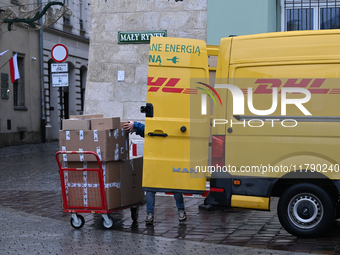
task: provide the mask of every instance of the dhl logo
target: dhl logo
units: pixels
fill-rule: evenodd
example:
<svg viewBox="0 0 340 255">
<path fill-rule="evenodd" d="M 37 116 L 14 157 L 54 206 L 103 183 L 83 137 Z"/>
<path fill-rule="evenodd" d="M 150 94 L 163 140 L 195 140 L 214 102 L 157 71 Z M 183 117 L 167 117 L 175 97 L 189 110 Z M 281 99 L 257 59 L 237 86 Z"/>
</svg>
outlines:
<svg viewBox="0 0 340 255">
<path fill-rule="evenodd" d="M 308 89 L 312 94 L 340 94 L 340 88 L 321 88 L 326 79 L 288 79 L 285 83 L 280 79 L 257 79 L 254 84 L 259 84 L 257 87 L 253 88 L 253 94 L 272 94 L 272 88 L 295 87 Z M 196 94 L 198 93 L 198 88 L 183 88 L 175 87 L 180 80 L 180 78 L 173 78 L 157 77 L 159 78 L 152 77 L 148 77 L 148 81 L 147 85 L 149 85 L 148 92 L 155 92 L 160 91 L 168 93 Z M 243 88 L 245 89 L 241 89 L 244 94 L 247 94 L 247 88 Z M 278 91 L 279 95 L 282 92 Z"/>
<path fill-rule="evenodd" d="M 197 94 L 198 90 L 199 89 L 183 88 L 175 87 L 180 80 L 179 78 L 166 78 L 160 77 L 155 79 L 154 77 L 148 77 L 148 81 L 147 85 L 150 86 L 148 90 L 148 92 L 157 92 L 160 88 L 162 92 L 171 93 L 194 94 Z"/>
<path fill-rule="evenodd" d="M 253 94 L 271 94 L 272 92 L 272 88 L 294 87 L 301 88 L 305 88 L 309 90 L 311 94 L 340 94 L 340 88 L 331 88 L 333 89 L 325 88 L 321 88 L 322 84 L 324 83 L 326 79 L 289 79 L 283 84 L 282 80 L 280 79 L 257 79 L 254 84 L 261 84 L 254 88 L 253 90 Z M 244 94 L 247 94 L 247 88 L 243 88 L 245 89 L 241 89 Z M 282 91 L 277 92 L 280 94 L 281 92 Z"/>
</svg>

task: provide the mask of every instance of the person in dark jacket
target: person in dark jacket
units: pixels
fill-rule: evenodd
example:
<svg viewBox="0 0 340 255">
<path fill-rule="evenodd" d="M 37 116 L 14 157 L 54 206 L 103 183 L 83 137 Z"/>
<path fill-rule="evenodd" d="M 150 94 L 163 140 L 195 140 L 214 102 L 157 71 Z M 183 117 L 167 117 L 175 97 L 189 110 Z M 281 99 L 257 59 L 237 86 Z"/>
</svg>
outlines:
<svg viewBox="0 0 340 255">
<path fill-rule="evenodd" d="M 148 225 L 152 225 L 154 220 L 155 195 L 155 191 L 146 191 L 146 205 L 147 209 L 146 224 Z M 142 137 L 144 137 L 144 135 L 145 125 L 139 122 L 128 121 L 128 122 L 124 124 L 124 129 L 130 133 L 134 132 Z M 178 208 L 179 221 L 182 222 L 186 221 L 186 212 L 185 212 L 183 195 L 182 193 L 174 192 L 174 197 L 176 202 L 177 210 Z"/>
</svg>

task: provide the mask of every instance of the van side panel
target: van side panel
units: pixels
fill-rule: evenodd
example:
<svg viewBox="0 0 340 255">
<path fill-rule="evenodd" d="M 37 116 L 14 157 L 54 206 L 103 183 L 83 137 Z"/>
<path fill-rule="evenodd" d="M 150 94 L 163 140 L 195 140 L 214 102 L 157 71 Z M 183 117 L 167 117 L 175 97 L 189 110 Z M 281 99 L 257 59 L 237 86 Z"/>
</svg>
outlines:
<svg viewBox="0 0 340 255">
<path fill-rule="evenodd" d="M 224 118 L 229 122 L 212 130 L 214 135 L 220 134 L 223 125 L 225 137 L 225 165 L 234 166 L 236 170 L 232 173 L 232 179 L 246 179 L 257 178 L 247 190 L 245 185 L 241 190 L 233 185 L 231 205 L 248 208 L 253 208 L 249 204 L 243 196 L 259 197 L 264 203 L 261 209 L 269 209 L 269 203 L 261 199 L 270 195 L 270 191 L 276 181 L 282 177 L 295 178 L 307 178 L 312 177 L 304 172 L 316 173 L 320 176 L 335 180 L 339 179 L 340 150 L 340 108 L 338 104 L 340 97 L 340 49 L 339 45 L 340 35 L 338 31 L 326 31 L 290 32 L 234 37 L 232 41 L 229 57 L 219 57 L 219 61 L 223 59 L 224 63 L 219 63 L 216 84 L 232 84 L 241 89 L 244 95 L 244 114 L 235 114 L 233 110 L 234 106 L 234 99 L 232 93 L 226 89 L 226 113 Z M 312 115 L 307 114 L 294 104 L 287 104 L 284 113 L 283 94 L 283 88 L 305 88 L 312 94 L 310 100 L 301 105 Z M 274 105 L 273 88 L 277 89 L 277 108 L 269 114 L 254 114 L 249 107 L 249 97 L 252 97 L 252 106 L 257 110 L 268 110 Z M 286 98 L 291 99 L 302 99 L 307 96 L 302 93 L 287 93 Z M 222 114 L 215 115 L 222 119 Z M 268 193 L 264 196 L 263 189 Z M 218 108 L 217 112 L 224 111 Z M 222 44 L 219 49 L 224 49 Z"/>
<path fill-rule="evenodd" d="M 179 38 L 157 38 L 153 37 L 150 44 L 149 68 L 148 77 L 147 103 L 152 104 L 153 108 L 153 116 L 145 118 L 145 135 L 143 177 L 143 190 L 170 192 L 203 193 L 206 188 L 206 177 L 196 172 L 195 166 L 206 165 L 208 160 L 209 116 L 201 116 L 200 95 L 196 87 L 191 87 L 192 79 L 199 78 L 209 80 L 208 61 L 205 41 Z M 197 111 L 195 115 L 192 110 Z"/>
</svg>

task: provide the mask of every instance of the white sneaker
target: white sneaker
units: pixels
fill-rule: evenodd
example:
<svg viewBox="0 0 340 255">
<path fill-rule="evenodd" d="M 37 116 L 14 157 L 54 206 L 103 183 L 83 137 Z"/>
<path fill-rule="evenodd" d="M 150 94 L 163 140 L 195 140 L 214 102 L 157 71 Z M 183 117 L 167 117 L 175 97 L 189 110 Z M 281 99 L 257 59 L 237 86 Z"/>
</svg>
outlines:
<svg viewBox="0 0 340 255">
<path fill-rule="evenodd" d="M 184 210 L 180 210 L 178 213 L 179 217 L 179 221 L 182 222 L 186 221 L 187 217 L 186 216 L 186 212 Z"/>
<path fill-rule="evenodd" d="M 152 214 L 153 213 L 148 213 L 146 217 L 146 222 L 145 220 L 146 225 L 153 225 L 154 217 Z"/>
</svg>

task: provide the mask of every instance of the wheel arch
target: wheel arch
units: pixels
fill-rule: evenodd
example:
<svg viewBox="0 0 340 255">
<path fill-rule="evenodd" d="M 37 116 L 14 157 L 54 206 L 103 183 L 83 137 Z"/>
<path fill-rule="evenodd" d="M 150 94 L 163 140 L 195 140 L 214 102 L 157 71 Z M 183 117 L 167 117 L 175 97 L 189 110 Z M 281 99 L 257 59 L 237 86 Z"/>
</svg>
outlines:
<svg viewBox="0 0 340 255">
<path fill-rule="evenodd" d="M 332 198 L 337 199 L 340 189 L 340 183 L 332 181 L 326 176 L 321 173 L 308 171 L 309 172 L 291 172 L 286 174 L 276 181 L 271 190 L 271 196 L 280 197 L 285 190 L 291 186 L 300 183 L 310 183 L 318 186 L 325 190 Z M 308 176 L 308 178 L 305 177 Z"/>
</svg>

